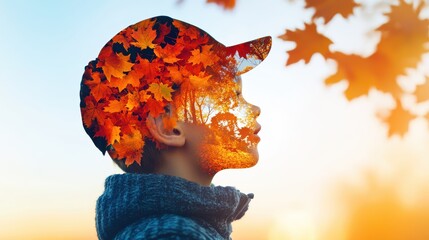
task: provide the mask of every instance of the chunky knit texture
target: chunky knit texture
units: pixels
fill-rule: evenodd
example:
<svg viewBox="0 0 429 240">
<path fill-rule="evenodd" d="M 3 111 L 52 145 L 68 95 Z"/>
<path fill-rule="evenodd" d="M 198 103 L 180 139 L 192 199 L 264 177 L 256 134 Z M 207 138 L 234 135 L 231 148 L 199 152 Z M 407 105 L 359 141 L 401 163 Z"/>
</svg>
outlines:
<svg viewBox="0 0 429 240">
<path fill-rule="evenodd" d="M 207 187 L 178 177 L 155 174 L 134 174 L 126 173 L 112 175 L 106 179 L 104 192 L 97 201 L 96 216 L 96 224 L 98 237 L 103 240 L 116 239 L 229 239 L 232 231 L 231 222 L 241 218 L 248 209 L 248 204 L 254 194 L 244 194 L 232 187 L 211 186 Z"/>
</svg>

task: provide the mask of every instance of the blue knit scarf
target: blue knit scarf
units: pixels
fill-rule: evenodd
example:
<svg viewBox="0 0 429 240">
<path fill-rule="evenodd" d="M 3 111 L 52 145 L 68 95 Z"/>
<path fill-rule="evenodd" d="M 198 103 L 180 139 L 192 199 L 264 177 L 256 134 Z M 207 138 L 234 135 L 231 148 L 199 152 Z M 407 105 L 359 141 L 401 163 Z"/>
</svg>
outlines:
<svg viewBox="0 0 429 240">
<path fill-rule="evenodd" d="M 96 214 L 96 226 L 99 239 L 112 239 L 123 229 L 140 219 L 147 217 L 160 216 L 164 214 L 172 214 L 194 219 L 203 226 L 213 229 L 219 233 L 224 239 L 228 239 L 232 231 L 231 222 L 241 218 L 248 209 L 248 204 L 253 196 L 253 194 L 244 194 L 232 187 L 212 186 L 208 187 L 197 184 L 178 177 L 158 174 L 134 174 L 126 173 L 124 174 L 116 174 L 108 177 L 105 182 L 105 192 L 97 199 Z"/>
</svg>

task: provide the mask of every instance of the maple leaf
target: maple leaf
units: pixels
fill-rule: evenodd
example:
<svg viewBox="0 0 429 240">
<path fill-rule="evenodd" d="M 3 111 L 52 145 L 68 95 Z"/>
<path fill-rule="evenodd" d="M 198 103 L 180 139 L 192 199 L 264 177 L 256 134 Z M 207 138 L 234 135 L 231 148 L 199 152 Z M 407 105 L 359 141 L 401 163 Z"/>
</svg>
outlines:
<svg viewBox="0 0 429 240">
<path fill-rule="evenodd" d="M 112 77 L 110 83 L 109 81 L 108 85 L 113 88 L 114 87 L 118 88 L 119 92 L 120 92 L 128 86 L 128 84 L 136 88 L 140 86 L 140 78 L 144 77 L 143 76 L 143 74 L 141 71 L 131 70 L 129 73 L 122 78 L 120 78 Z"/>
<path fill-rule="evenodd" d="M 388 69 L 398 75 L 406 72 L 404 68 L 415 67 L 420 60 L 422 54 L 426 52 L 425 44 L 429 41 L 429 19 L 420 19 L 419 16 L 424 5 L 422 1 L 414 10 L 413 3 L 408 4 L 401 0 L 399 6 L 392 6 L 391 12 L 387 16 L 390 20 L 378 28 L 377 30 L 381 32 L 381 39 L 377 47 L 377 51 L 391 60 L 393 68 Z"/>
<path fill-rule="evenodd" d="M 129 56 L 126 56 L 121 53 L 116 54 L 112 51 L 111 47 L 106 47 L 108 48 L 103 48 L 103 49 L 100 53 L 99 58 L 99 62 L 97 63 L 97 67 L 101 67 L 107 80 L 110 82 L 112 76 L 119 78 L 121 78 L 125 75 L 124 72 L 128 72 L 132 69 L 133 63 L 129 62 Z"/>
<path fill-rule="evenodd" d="M 396 76 L 389 71 L 391 65 L 389 61 L 384 57 L 377 54 L 374 54 L 367 58 L 352 54 L 348 55 L 339 52 L 335 52 L 329 57 L 337 61 L 337 72 L 333 75 L 325 79 L 325 84 L 329 85 L 343 80 L 347 80 L 349 84 L 345 92 L 345 94 L 348 100 L 352 100 L 363 95 L 366 95 L 372 87 L 384 92 L 390 93 L 395 97 L 400 95 L 401 89 L 399 85 L 395 82 Z M 393 81 L 394 82 L 387 82 L 386 79 Z"/>
<path fill-rule="evenodd" d="M 409 112 L 408 110 L 404 109 L 400 101 L 397 100 L 395 109 L 391 111 L 390 116 L 383 120 L 388 124 L 389 128 L 388 135 L 389 137 L 395 134 L 402 136 L 408 131 L 410 121 L 414 119 L 416 116 Z"/>
<path fill-rule="evenodd" d="M 153 82 L 160 73 L 160 68 L 164 65 L 162 62 L 154 60 L 150 62 L 146 59 L 141 58 L 137 55 L 138 64 L 137 62 L 134 66 L 134 70 L 139 73 L 144 75 L 143 76 L 147 83 L 149 83 Z"/>
<path fill-rule="evenodd" d="M 330 55 L 329 46 L 332 42 L 330 39 L 319 33 L 317 31 L 316 25 L 313 23 L 309 24 L 305 24 L 304 30 L 297 29 L 296 31 L 290 31 L 286 30 L 284 34 L 279 36 L 279 38 L 285 41 L 293 41 L 296 43 L 296 47 L 292 50 L 288 51 L 287 50 L 289 57 L 285 65 L 289 65 L 297 62 L 304 59 L 305 64 L 309 62 L 311 58 L 315 53 L 319 53 L 326 57 Z"/>
<path fill-rule="evenodd" d="M 181 84 L 184 79 L 185 76 L 189 76 L 190 73 L 189 72 L 186 68 L 179 68 L 179 67 L 175 65 L 173 66 L 167 66 L 168 74 L 169 72 L 172 81 L 177 84 Z"/>
<path fill-rule="evenodd" d="M 155 46 L 154 41 L 157 36 L 156 30 L 152 30 L 154 22 L 144 21 L 148 24 L 139 24 L 136 31 L 135 31 L 131 34 L 132 38 L 137 42 L 131 42 L 131 45 L 133 45 L 142 49 L 151 48 L 153 49 Z"/>
<path fill-rule="evenodd" d="M 158 101 L 151 98 L 148 98 L 145 106 L 148 110 L 151 115 L 155 118 L 159 116 L 161 114 L 165 112 L 164 108 L 165 106 L 164 102 Z"/>
<path fill-rule="evenodd" d="M 84 125 L 88 128 L 92 127 L 93 120 L 97 121 L 98 125 L 100 125 L 104 124 L 105 118 L 106 116 L 103 110 L 103 109 L 106 105 L 106 103 L 100 103 L 95 100 L 93 96 L 86 96 L 84 100 L 85 104 L 85 108 L 81 108 L 81 113 L 82 111 Z"/>
<path fill-rule="evenodd" d="M 107 98 L 112 92 L 109 86 L 108 85 L 101 81 L 101 74 L 98 72 L 93 72 L 91 76 L 93 80 L 85 80 L 84 83 L 86 85 L 91 89 L 91 94 L 94 98 L 97 102 L 98 101 L 103 98 Z"/>
<path fill-rule="evenodd" d="M 171 29 L 171 27 L 166 24 L 168 23 L 163 23 L 165 24 L 159 24 L 158 28 L 159 32 L 158 36 L 157 37 L 154 41 L 153 43 L 157 44 L 161 44 L 161 43 L 165 42 L 165 37 L 170 33 Z"/>
<path fill-rule="evenodd" d="M 130 45 L 130 43 L 129 43 L 132 39 L 131 40 L 130 36 L 132 32 L 132 28 L 126 28 L 126 29 L 122 31 L 118 34 L 113 37 L 112 40 L 114 42 L 118 42 L 116 43 L 122 44 L 125 49 L 129 49 Z"/>
<path fill-rule="evenodd" d="M 223 8 L 227 10 L 231 10 L 235 7 L 236 1 L 234 0 L 208 0 L 205 2 L 210 3 L 214 3 L 218 5 L 223 7 Z"/>
<path fill-rule="evenodd" d="M 190 75 L 189 78 L 191 85 L 195 87 L 196 88 L 201 88 L 205 87 L 209 85 L 208 80 L 213 76 L 211 75 L 206 75 L 206 73 L 204 72 L 200 72 L 199 75 Z"/>
<path fill-rule="evenodd" d="M 107 105 L 104 109 L 105 112 L 111 113 L 120 112 L 125 109 L 125 107 L 127 103 L 126 100 L 128 99 L 125 97 L 123 98 L 121 98 L 120 101 L 115 99 L 116 100 L 110 100 L 108 103 L 108 107 Z"/>
<path fill-rule="evenodd" d="M 191 51 L 192 56 L 190 57 L 188 61 L 194 65 L 201 63 L 205 66 L 204 67 L 210 66 L 217 62 L 220 58 L 215 54 L 214 54 L 212 50 L 213 45 L 205 45 L 201 47 L 201 50 L 198 48 Z"/>
<path fill-rule="evenodd" d="M 130 111 L 132 111 L 132 110 L 140 105 L 140 96 L 139 92 L 134 91 L 130 91 L 128 94 L 128 100 L 126 104 L 126 108 Z"/>
<path fill-rule="evenodd" d="M 175 127 L 177 123 L 177 119 L 176 118 L 171 116 L 172 117 L 168 116 L 164 116 L 162 119 L 164 127 L 168 130 L 171 131 Z"/>
<path fill-rule="evenodd" d="M 133 112 L 129 111 L 127 111 L 119 113 L 113 113 L 110 115 L 115 117 L 111 118 L 115 120 L 115 124 L 121 127 L 121 133 L 124 134 L 132 134 L 134 128 L 138 127 L 141 123 L 139 120 L 139 118 L 136 114 L 140 108 L 136 108 L 138 109 Z"/>
<path fill-rule="evenodd" d="M 124 134 L 121 138 L 119 142 L 114 142 L 113 147 L 119 159 L 125 159 L 125 163 L 127 167 L 135 162 L 137 162 L 140 166 L 141 162 L 141 158 L 143 153 L 144 142 L 142 134 L 138 130 L 134 129 L 133 129 L 131 133 L 132 134 Z"/>
<path fill-rule="evenodd" d="M 148 99 L 152 96 L 148 94 L 146 90 L 142 90 L 140 91 L 139 92 L 139 101 L 142 102 L 146 102 L 147 100 Z"/>
<path fill-rule="evenodd" d="M 151 83 L 148 88 L 147 91 L 152 93 L 154 97 L 157 101 L 162 101 L 164 97 L 167 101 L 172 101 L 171 97 L 171 93 L 175 91 L 172 88 L 166 84 L 162 83 Z"/>
<path fill-rule="evenodd" d="M 99 130 L 95 133 L 94 137 L 96 137 L 98 136 L 106 138 L 107 142 L 107 146 L 108 145 L 114 144 L 115 141 L 119 142 L 120 140 L 120 128 L 119 126 L 115 126 L 110 118 L 107 118 L 102 125 L 99 126 Z"/>
<path fill-rule="evenodd" d="M 184 46 L 179 44 L 173 45 L 168 44 L 163 48 L 159 45 L 156 46 L 154 50 L 155 55 L 160 58 L 166 63 L 174 63 L 180 60 L 180 59 L 176 57 L 181 53 L 184 48 Z"/>
<path fill-rule="evenodd" d="M 417 102 L 421 102 L 429 100 L 429 80 L 427 77 L 425 83 L 417 86 L 415 91 L 414 94 L 416 96 Z"/>
<path fill-rule="evenodd" d="M 239 56 L 243 58 L 247 58 L 246 57 L 249 52 L 251 52 L 250 44 L 238 44 L 240 45 L 232 46 L 231 46 L 227 48 L 227 52 L 228 54 L 234 56 L 237 52 Z"/>
<path fill-rule="evenodd" d="M 361 5 L 354 2 L 354 0 L 340 0 L 342 1 L 334 0 L 306 0 L 306 8 L 315 8 L 315 14 L 313 15 L 313 19 L 320 17 L 324 19 L 326 23 L 330 22 L 335 15 L 339 14 L 346 18 L 353 13 L 354 8 Z"/>
</svg>

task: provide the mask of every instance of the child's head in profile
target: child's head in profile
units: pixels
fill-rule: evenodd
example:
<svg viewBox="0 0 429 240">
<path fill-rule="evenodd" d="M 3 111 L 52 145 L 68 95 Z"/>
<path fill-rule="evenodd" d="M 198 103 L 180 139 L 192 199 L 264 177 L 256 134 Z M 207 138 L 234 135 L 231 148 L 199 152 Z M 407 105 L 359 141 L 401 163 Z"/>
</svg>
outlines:
<svg viewBox="0 0 429 240">
<path fill-rule="evenodd" d="M 247 102 L 242 95 L 242 81 L 240 75 L 250 70 L 264 60 L 271 48 L 271 37 L 266 37 L 229 47 L 225 47 L 204 31 L 190 24 L 164 16 L 159 16 L 139 22 L 126 28 L 113 37 L 101 50 L 98 57 L 86 66 L 81 85 L 81 111 L 85 130 L 103 155 L 107 151 L 116 164 L 124 171 L 130 173 L 163 173 L 181 176 L 190 180 L 199 179 L 203 176 L 211 176 L 224 169 L 253 167 L 258 161 L 257 145 L 259 141 L 258 133 L 260 126 L 256 120 L 260 113 L 259 108 Z"/>
</svg>

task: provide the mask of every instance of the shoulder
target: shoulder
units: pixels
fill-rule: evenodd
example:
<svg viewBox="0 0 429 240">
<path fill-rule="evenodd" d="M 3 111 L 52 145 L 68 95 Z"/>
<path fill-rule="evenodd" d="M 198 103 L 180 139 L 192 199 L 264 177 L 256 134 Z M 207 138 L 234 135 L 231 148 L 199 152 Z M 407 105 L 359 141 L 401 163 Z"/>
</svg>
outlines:
<svg viewBox="0 0 429 240">
<path fill-rule="evenodd" d="M 222 239 L 218 233 L 210 229 L 203 227 L 194 220 L 186 217 L 170 214 L 165 214 L 151 217 L 143 218 L 136 222 L 128 226 L 118 233 L 114 240 L 120 240 L 131 239 L 138 240 L 142 239 L 177 240 L 187 239 L 192 240 L 196 240 L 205 239 L 209 240 L 216 239 Z"/>
</svg>

